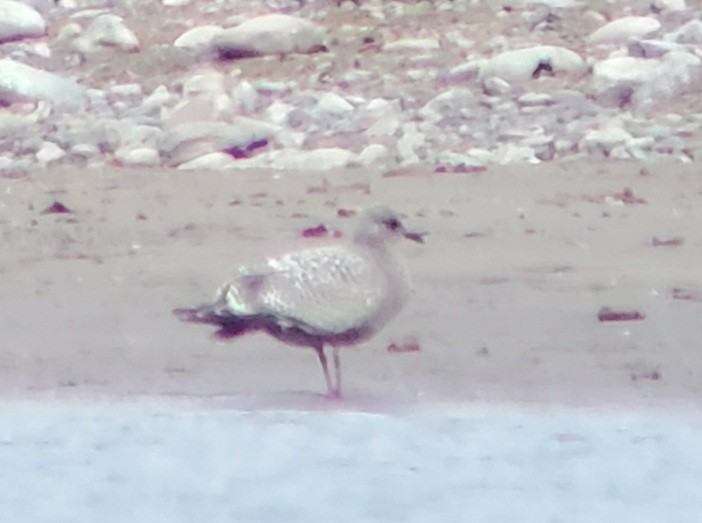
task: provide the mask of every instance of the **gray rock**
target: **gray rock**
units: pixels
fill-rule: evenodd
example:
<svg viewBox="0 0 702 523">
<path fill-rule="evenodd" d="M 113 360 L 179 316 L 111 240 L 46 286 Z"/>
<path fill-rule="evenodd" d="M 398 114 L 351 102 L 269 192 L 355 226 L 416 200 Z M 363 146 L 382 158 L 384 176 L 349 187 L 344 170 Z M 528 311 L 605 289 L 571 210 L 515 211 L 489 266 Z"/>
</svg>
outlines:
<svg viewBox="0 0 702 523">
<path fill-rule="evenodd" d="M 11 0 L 0 0 L 0 42 L 11 41 L 31 37 L 42 37 L 46 32 L 46 24 L 44 19 L 40 13 L 32 7 L 24 3 Z"/>
<path fill-rule="evenodd" d="M 293 16 L 281 14 L 270 14 L 251 19 L 237 26 L 223 31 L 212 40 L 212 46 L 215 52 L 223 59 L 236 59 L 248 57 L 270 55 L 281 55 L 295 53 L 311 53 L 326 50 L 324 30 L 316 24 L 308 20 Z"/>
</svg>

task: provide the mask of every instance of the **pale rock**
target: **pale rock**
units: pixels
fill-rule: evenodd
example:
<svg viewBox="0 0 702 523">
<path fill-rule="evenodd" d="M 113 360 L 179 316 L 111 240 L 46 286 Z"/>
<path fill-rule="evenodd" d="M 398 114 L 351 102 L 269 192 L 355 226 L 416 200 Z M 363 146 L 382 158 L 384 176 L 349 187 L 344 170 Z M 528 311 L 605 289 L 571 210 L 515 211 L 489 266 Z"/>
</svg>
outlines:
<svg viewBox="0 0 702 523">
<path fill-rule="evenodd" d="M 195 158 L 189 161 L 178 165 L 177 169 L 182 170 L 219 170 L 230 169 L 237 166 L 236 165 L 238 161 L 230 155 L 222 152 L 212 152 Z"/>
<path fill-rule="evenodd" d="M 536 158 L 541 161 L 549 161 L 553 159 L 556 151 L 554 135 L 535 134 L 520 141 L 520 145 L 532 149 Z"/>
<path fill-rule="evenodd" d="M 173 163 L 180 164 L 207 153 L 227 151 L 232 152 L 248 150 L 252 146 L 272 140 L 279 128 L 271 124 L 244 117 L 238 117 L 232 125 L 221 122 L 187 122 L 177 126 L 165 132 L 160 144 L 160 151 L 162 155 Z"/>
<path fill-rule="evenodd" d="M 343 168 L 349 166 L 355 161 L 356 155 L 351 151 L 345 149 L 333 147 L 334 148 L 323 148 L 311 150 L 288 150 L 276 151 L 271 156 L 270 167 L 276 169 L 305 170 L 327 170 Z"/>
<path fill-rule="evenodd" d="M 224 74 L 217 72 L 207 72 L 209 73 L 197 74 L 186 79 L 183 84 L 182 90 L 184 98 L 193 98 L 202 95 L 215 95 L 225 93 L 224 80 Z"/>
<path fill-rule="evenodd" d="M 377 137 L 389 137 L 395 135 L 401 124 L 399 117 L 394 115 L 389 115 L 385 117 L 379 118 L 366 129 L 365 134 L 370 137 L 376 138 Z"/>
<path fill-rule="evenodd" d="M 473 80 L 479 76 L 481 68 L 489 61 L 486 59 L 479 59 L 475 60 L 471 60 L 450 69 L 446 76 L 447 80 L 454 82 L 468 82 Z"/>
<path fill-rule="evenodd" d="M 112 114 L 112 108 L 107 97 L 106 91 L 99 89 L 91 89 L 86 89 L 86 95 L 88 108 L 93 115 L 107 116 Z"/>
<path fill-rule="evenodd" d="M 354 111 L 354 106 L 341 96 L 332 92 L 325 92 L 318 100 L 316 105 L 313 110 L 316 115 L 322 117 L 336 117 L 350 113 Z"/>
<path fill-rule="evenodd" d="M 248 113 L 252 113 L 257 110 L 261 102 L 261 98 L 257 91 L 249 81 L 243 80 L 237 84 L 231 92 L 231 100 L 235 110 L 239 112 Z"/>
<path fill-rule="evenodd" d="M 635 40 L 628 43 L 627 48 L 628 56 L 646 58 L 659 58 L 672 51 L 680 50 L 681 48 L 680 44 L 673 42 L 661 40 L 654 40 L 647 39 L 643 40 Z"/>
<path fill-rule="evenodd" d="M 0 100 L 4 103 L 14 103 L 20 101 L 46 101 L 60 107 L 75 109 L 83 107 L 86 101 L 86 92 L 83 88 L 73 81 L 10 59 L 0 59 Z"/>
<path fill-rule="evenodd" d="M 20 0 L 20 2 L 35 9 L 36 10 L 41 13 L 46 13 L 52 10 L 56 9 L 57 0 Z M 66 0 L 63 0 L 61 7 L 65 7 L 63 4 Z"/>
<path fill-rule="evenodd" d="M 275 140 L 282 148 L 297 149 L 301 149 L 307 140 L 308 136 L 305 132 L 290 130 L 292 129 L 283 128 L 277 134 L 276 132 Z"/>
<path fill-rule="evenodd" d="M 631 102 L 633 96 L 642 85 L 654 81 L 659 74 L 660 64 L 659 60 L 623 56 L 612 58 L 595 63 L 593 70 L 593 85 L 596 96 L 601 103 L 612 104 L 620 107 Z"/>
<path fill-rule="evenodd" d="M 152 148 L 156 147 L 161 141 L 163 134 L 163 129 L 154 125 L 135 125 L 128 122 L 120 121 L 121 125 L 118 129 L 120 136 L 119 143 L 124 147 L 135 149 L 144 146 Z"/>
<path fill-rule="evenodd" d="M 510 164 L 530 163 L 535 164 L 542 162 L 537 157 L 535 151 L 530 147 L 522 145 L 511 144 L 507 144 L 498 148 L 495 152 L 495 156 L 497 159 L 497 163 L 505 165 Z"/>
<path fill-rule="evenodd" d="M 209 122 L 226 119 L 233 113 L 233 105 L 229 96 L 224 93 L 214 95 L 210 94 L 203 94 L 195 97 L 184 99 L 171 110 L 166 112 L 167 114 L 164 119 L 171 128 L 178 125 L 201 121 Z"/>
<path fill-rule="evenodd" d="M 376 98 L 369 101 L 364 108 L 364 111 L 375 118 L 392 113 L 398 113 L 401 109 L 401 105 L 399 100 L 389 100 L 381 98 Z"/>
<path fill-rule="evenodd" d="M 46 32 L 46 22 L 40 13 L 32 7 L 23 3 L 12 0 L 0 0 L 0 43 L 10 41 L 31 37 L 42 37 Z"/>
<path fill-rule="evenodd" d="M 465 167 L 471 168 L 476 167 L 482 167 L 488 163 L 485 160 L 486 156 L 482 156 L 480 153 L 476 154 L 471 154 L 471 150 L 467 153 L 457 153 L 453 151 L 442 151 L 431 158 L 432 163 L 454 167 L 454 168 Z M 493 155 L 487 151 L 484 151 L 491 159 Z"/>
<path fill-rule="evenodd" d="M 524 0 L 524 2 L 527 6 L 534 5 L 541 5 L 546 6 L 550 8 L 555 8 L 562 9 L 566 8 L 577 7 L 583 5 L 583 0 Z M 507 0 L 503 0 L 503 5 L 507 5 Z"/>
<path fill-rule="evenodd" d="M 58 42 L 62 41 L 75 39 L 77 37 L 83 32 L 82 26 L 76 22 L 70 22 L 63 26 L 59 31 L 55 39 Z"/>
<path fill-rule="evenodd" d="M 623 44 L 632 39 L 643 38 L 659 30 L 661 26 L 660 22 L 656 19 L 651 17 L 629 16 L 612 21 L 592 33 L 587 37 L 587 41 L 592 44 L 611 44 L 618 45 Z"/>
<path fill-rule="evenodd" d="M 39 134 L 39 128 L 32 117 L 27 115 L 23 115 L 11 114 L 3 110 L 0 114 L 0 138 L 4 143 L 11 142 L 20 142 L 34 136 Z"/>
<path fill-rule="evenodd" d="M 453 87 L 439 94 L 430 100 L 418 111 L 418 115 L 423 119 L 428 122 L 436 123 L 446 118 L 450 118 L 455 116 L 463 110 L 473 107 L 476 103 L 476 99 L 475 95 L 471 89 L 462 87 Z"/>
<path fill-rule="evenodd" d="M 142 102 L 142 106 L 148 110 L 155 109 L 160 113 L 161 110 L 171 106 L 177 101 L 177 97 L 171 93 L 165 85 L 160 85 L 153 90 L 148 96 L 146 96 Z"/>
<path fill-rule="evenodd" d="M 381 144 L 370 144 L 363 149 L 359 154 L 357 160 L 360 165 L 367 166 L 387 162 L 390 158 L 390 152 L 388 148 Z"/>
<path fill-rule="evenodd" d="M 210 49 L 213 39 L 219 35 L 225 30 L 221 27 L 216 25 L 204 25 L 190 29 L 179 36 L 173 43 L 174 47 L 185 50 L 197 53 Z"/>
<path fill-rule="evenodd" d="M 119 84 L 109 87 L 106 93 L 107 99 L 112 105 L 118 101 L 127 102 L 131 105 L 136 105 L 140 103 L 143 97 L 143 91 L 141 85 L 136 83 L 132 83 L 128 84 Z"/>
<path fill-rule="evenodd" d="M 239 169 L 268 168 L 283 170 L 318 171 L 348 167 L 357 163 L 355 154 L 344 149 L 336 148 L 323 148 L 311 150 L 283 149 L 260 154 L 254 157 L 238 160 L 232 167 Z"/>
<path fill-rule="evenodd" d="M 689 86 L 693 86 L 700 77 L 701 59 L 692 54 L 682 51 L 671 51 L 659 59 L 648 59 L 625 56 L 612 58 L 596 63 L 593 69 L 593 85 L 596 96 L 599 102 L 620 107 L 629 104 L 636 108 L 648 107 L 664 103 L 685 90 Z"/>
<path fill-rule="evenodd" d="M 413 52 L 422 51 L 432 51 L 440 49 L 440 45 L 438 40 L 434 38 L 408 38 L 393 41 L 385 44 L 382 49 L 385 52 L 390 52 L 395 51 L 404 52 L 409 51 Z"/>
<path fill-rule="evenodd" d="M 44 141 L 35 155 L 37 162 L 42 165 L 47 165 L 63 158 L 67 154 L 64 150 L 56 144 L 52 142 Z"/>
<path fill-rule="evenodd" d="M 92 20 L 102 15 L 110 14 L 110 10 L 106 8 L 94 8 L 92 9 L 87 8 L 71 13 L 70 19 L 85 21 L 86 20 Z M 80 7 L 87 7 L 87 4 L 85 4 Z"/>
<path fill-rule="evenodd" d="M 489 96 L 502 96 L 510 94 L 512 89 L 511 85 L 505 80 L 501 78 L 495 77 L 488 77 L 483 80 L 482 84 L 484 93 Z"/>
<path fill-rule="evenodd" d="M 46 42 L 37 42 L 32 47 L 32 51 L 34 55 L 46 59 L 53 57 L 51 48 Z"/>
<path fill-rule="evenodd" d="M 191 0 L 162 0 L 162 4 L 166 7 L 180 7 L 189 5 L 191 2 Z"/>
<path fill-rule="evenodd" d="M 264 113 L 268 121 L 276 125 L 282 126 L 286 124 L 289 116 L 292 111 L 295 110 L 295 106 L 278 100 L 276 100 L 268 107 Z"/>
<path fill-rule="evenodd" d="M 408 164 L 417 163 L 422 159 L 426 158 L 427 154 L 427 146 L 425 136 L 418 130 L 417 125 L 413 122 L 408 122 L 402 126 L 402 135 L 396 145 L 398 157 L 401 164 Z"/>
<path fill-rule="evenodd" d="M 252 83 L 258 93 L 270 95 L 280 95 L 293 92 L 298 88 L 298 83 L 295 81 L 283 81 L 261 80 L 256 80 Z"/>
<path fill-rule="evenodd" d="M 0 174 L 6 174 L 12 172 L 15 162 L 14 158 L 10 155 L 2 154 L 0 157 Z"/>
<path fill-rule="evenodd" d="M 554 104 L 554 97 L 546 93 L 539 93 L 529 92 L 531 93 L 526 93 L 518 98 L 517 101 L 520 107 L 535 107 L 548 106 Z"/>
<path fill-rule="evenodd" d="M 110 47 L 121 51 L 130 53 L 139 51 L 139 41 L 135 34 L 125 25 L 124 19 L 116 15 L 110 14 L 101 14 L 92 20 L 85 30 L 75 41 L 75 45 L 81 52 L 88 53 L 96 51 L 102 47 Z"/>
<path fill-rule="evenodd" d="M 697 19 L 693 19 L 683 25 L 675 31 L 669 33 L 664 36 L 664 39 L 668 41 L 673 41 L 682 44 L 702 44 L 702 21 Z"/>
<path fill-rule="evenodd" d="M 125 167 L 156 167 L 160 165 L 160 155 L 156 149 L 149 147 L 140 147 L 136 148 L 120 148 L 115 153 L 115 158 Z"/>
<path fill-rule="evenodd" d="M 631 134 L 622 128 L 620 122 L 616 121 L 609 124 L 601 129 L 597 129 L 588 131 L 580 142 L 580 146 L 581 150 L 585 150 L 589 153 L 600 152 L 605 156 L 609 156 L 611 151 L 615 146 L 625 144 L 633 138 Z"/>
<path fill-rule="evenodd" d="M 473 159 L 477 163 L 484 165 L 495 162 L 495 153 L 485 148 L 470 148 L 466 153 L 466 155 Z"/>
<path fill-rule="evenodd" d="M 100 155 L 100 151 L 98 147 L 91 143 L 80 143 L 71 147 L 69 151 L 69 158 L 73 161 L 85 162 L 90 160 Z"/>
<path fill-rule="evenodd" d="M 237 26 L 223 31 L 212 40 L 212 47 L 222 59 L 235 59 L 254 56 L 275 55 L 281 55 L 293 53 L 311 53 L 326 50 L 325 43 L 325 34 L 321 27 L 306 19 L 284 14 L 271 14 L 257 17 L 246 21 Z"/>
<path fill-rule="evenodd" d="M 633 158 L 633 156 L 630 151 L 629 148 L 623 145 L 617 145 L 608 152 L 607 157 L 614 159 L 621 160 L 629 160 Z"/>
<path fill-rule="evenodd" d="M 296 130 L 301 129 L 310 132 L 317 128 L 316 124 L 312 123 L 313 119 L 308 108 L 302 108 L 297 106 L 289 112 L 286 122 L 288 126 Z"/>
<path fill-rule="evenodd" d="M 555 46 L 537 46 L 529 48 L 504 52 L 484 62 L 480 68 L 479 77 L 481 81 L 493 77 L 497 77 L 512 83 L 524 83 L 539 75 L 540 70 L 545 70 L 554 74 L 582 75 L 587 71 L 587 65 L 580 55 L 566 48 Z"/>
<path fill-rule="evenodd" d="M 651 7 L 658 11 L 666 11 L 677 12 L 684 11 L 687 9 L 686 0 L 652 0 Z"/>
</svg>

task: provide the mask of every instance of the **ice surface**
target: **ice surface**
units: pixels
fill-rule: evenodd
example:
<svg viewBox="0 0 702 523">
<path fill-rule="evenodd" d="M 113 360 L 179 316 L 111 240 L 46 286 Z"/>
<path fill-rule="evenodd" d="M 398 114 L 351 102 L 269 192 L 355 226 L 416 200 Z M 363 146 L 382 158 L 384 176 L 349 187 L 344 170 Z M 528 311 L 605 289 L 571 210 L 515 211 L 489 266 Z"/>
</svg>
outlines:
<svg viewBox="0 0 702 523">
<path fill-rule="evenodd" d="M 397 415 L 349 412 L 247 411 L 157 403 L 87 404 L 32 402 L 7 402 L 0 405 L 0 521 L 45 522 L 77 522 L 362 521 L 563 522 L 606 521 L 627 522 L 698 521 L 702 504 L 702 417 L 676 418 L 658 413 L 646 414 L 529 411 L 502 407 L 475 407 Z"/>
</svg>

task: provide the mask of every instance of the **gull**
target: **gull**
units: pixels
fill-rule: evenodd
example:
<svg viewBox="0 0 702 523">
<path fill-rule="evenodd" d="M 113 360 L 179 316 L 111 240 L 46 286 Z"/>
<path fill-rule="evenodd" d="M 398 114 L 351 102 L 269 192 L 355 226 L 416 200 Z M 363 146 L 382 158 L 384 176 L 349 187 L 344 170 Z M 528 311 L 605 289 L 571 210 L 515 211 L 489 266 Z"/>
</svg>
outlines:
<svg viewBox="0 0 702 523">
<path fill-rule="evenodd" d="M 422 244 L 424 234 L 406 230 L 396 212 L 384 205 L 368 208 L 359 214 L 355 230 L 350 241 L 312 247 L 269 258 L 259 265 L 239 267 L 233 279 L 220 288 L 213 303 L 193 308 L 174 309 L 174 314 L 183 321 L 216 325 L 219 329 L 215 334 L 220 338 L 233 338 L 249 332 L 263 331 L 288 344 L 313 348 L 317 354 L 325 379 L 328 398 L 340 398 L 342 393 L 339 348 L 365 342 L 380 331 L 401 309 L 407 300 L 410 289 L 409 274 L 403 262 L 396 256 L 391 246 L 402 237 Z M 324 345 L 332 346 L 335 378 L 332 383 Z"/>
</svg>

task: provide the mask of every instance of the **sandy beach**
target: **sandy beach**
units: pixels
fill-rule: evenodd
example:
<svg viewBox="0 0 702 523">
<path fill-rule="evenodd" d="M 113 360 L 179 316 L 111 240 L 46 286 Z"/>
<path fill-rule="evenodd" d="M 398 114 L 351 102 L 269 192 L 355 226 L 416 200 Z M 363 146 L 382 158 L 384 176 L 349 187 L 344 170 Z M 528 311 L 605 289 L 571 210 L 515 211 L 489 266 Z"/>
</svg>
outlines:
<svg viewBox="0 0 702 523">
<path fill-rule="evenodd" d="M 0 181 L 4 214 L 0 227 L 6 249 L 0 264 L 3 344 L 0 353 L 0 392 L 6 397 L 60 396 L 117 398 L 150 395 L 230 398 L 234 405 L 304 406 L 322 403 L 323 381 L 314 352 L 285 346 L 262 334 L 225 342 L 215 340 L 207 328 L 179 323 L 170 310 L 207 301 L 239 264 L 324 239 L 302 238 L 302 229 L 321 224 L 344 232 L 351 222 L 337 213 L 382 201 L 397 208 L 413 228 L 430 232 L 425 245 L 401 247 L 413 278 L 414 293 L 405 311 L 374 340 L 342 354 L 348 405 L 421 404 L 426 402 L 529 401 L 575 404 L 652 404 L 673 401 L 698 406 L 701 392 L 699 347 L 702 282 L 697 269 L 702 243 L 697 236 L 702 188 L 695 165 L 643 165 L 623 162 L 575 163 L 496 167 L 474 173 L 439 173 L 420 167 L 384 173 L 355 170 L 317 174 L 290 172 L 189 172 L 106 169 L 101 171 L 61 170 Z M 606 306 L 616 312 L 637 312 L 642 318 L 629 321 L 600 321 L 597 314 Z M 388 351 L 388 345 L 416 342 L 420 350 L 402 353 Z M 57 201 L 70 212 L 50 212 Z"/>
</svg>

